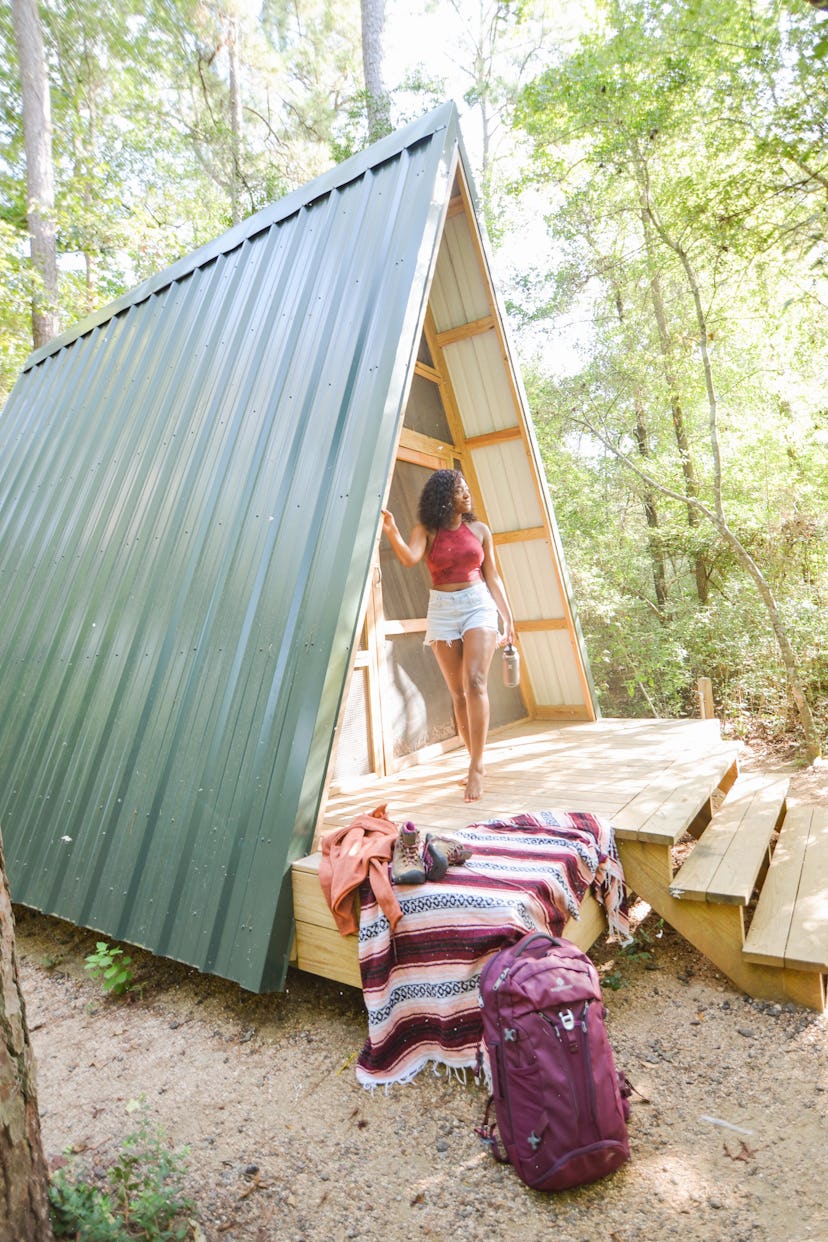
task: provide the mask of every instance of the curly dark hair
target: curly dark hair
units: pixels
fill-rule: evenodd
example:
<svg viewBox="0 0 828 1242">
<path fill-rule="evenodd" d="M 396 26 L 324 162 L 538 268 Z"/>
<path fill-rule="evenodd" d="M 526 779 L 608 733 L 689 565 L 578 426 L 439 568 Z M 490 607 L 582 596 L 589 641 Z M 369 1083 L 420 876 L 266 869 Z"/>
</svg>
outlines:
<svg viewBox="0 0 828 1242">
<path fill-rule="evenodd" d="M 424 486 L 419 499 L 418 518 L 421 524 L 428 530 L 438 530 L 449 525 L 455 517 L 454 499 L 457 488 L 464 479 L 460 471 L 451 469 L 439 469 L 432 474 Z M 462 520 L 468 522 L 477 520 L 473 512 L 462 516 Z"/>
</svg>

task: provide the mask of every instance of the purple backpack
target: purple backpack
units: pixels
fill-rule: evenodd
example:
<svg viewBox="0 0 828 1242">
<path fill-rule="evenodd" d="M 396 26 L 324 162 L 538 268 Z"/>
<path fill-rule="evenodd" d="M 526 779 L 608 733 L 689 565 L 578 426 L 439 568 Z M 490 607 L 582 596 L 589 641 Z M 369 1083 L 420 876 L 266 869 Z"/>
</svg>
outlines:
<svg viewBox="0 0 828 1242">
<path fill-rule="evenodd" d="M 573 944 L 538 931 L 495 954 L 484 966 L 479 984 L 484 1038 L 491 1070 L 492 1090 L 482 1125 L 476 1129 L 498 1161 L 511 1163 L 525 1184 L 536 1190 L 560 1190 L 592 1182 L 616 1170 L 630 1158 L 627 1130 L 630 1087 L 624 1075 L 617 1073 L 604 1022 L 605 1014 L 597 971 L 590 959 Z M 495 1124 L 488 1123 L 492 1105 L 495 1113 Z"/>
</svg>

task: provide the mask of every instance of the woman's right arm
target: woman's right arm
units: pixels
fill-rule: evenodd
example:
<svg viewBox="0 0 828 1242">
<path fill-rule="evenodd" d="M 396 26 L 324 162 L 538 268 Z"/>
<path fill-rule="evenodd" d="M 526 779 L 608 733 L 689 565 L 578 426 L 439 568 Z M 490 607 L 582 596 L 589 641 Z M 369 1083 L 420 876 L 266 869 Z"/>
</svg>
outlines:
<svg viewBox="0 0 828 1242">
<path fill-rule="evenodd" d="M 426 552 L 428 540 L 426 528 L 420 522 L 414 526 L 407 544 L 400 533 L 394 518 L 389 510 L 382 509 L 383 530 L 398 560 L 406 567 L 410 567 L 420 562 Z"/>
</svg>

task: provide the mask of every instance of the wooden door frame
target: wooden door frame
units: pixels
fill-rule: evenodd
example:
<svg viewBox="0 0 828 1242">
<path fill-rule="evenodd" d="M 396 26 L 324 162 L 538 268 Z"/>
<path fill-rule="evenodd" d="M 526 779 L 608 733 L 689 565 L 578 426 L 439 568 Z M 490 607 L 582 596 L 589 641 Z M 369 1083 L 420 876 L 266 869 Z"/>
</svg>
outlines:
<svg viewBox="0 0 828 1242">
<path fill-rule="evenodd" d="M 379 691 L 387 674 L 386 640 L 401 635 L 413 633 L 425 633 L 426 616 L 398 621 L 389 621 L 385 618 L 380 570 L 376 575 L 378 582 L 374 593 L 375 625 L 368 642 L 374 646 L 373 659 L 369 667 L 369 686 L 373 670 L 376 670 L 376 696 L 378 713 L 371 725 L 378 724 L 381 735 L 384 767 L 380 775 L 392 775 L 401 769 L 422 761 L 425 757 L 456 746 L 460 740 L 457 732 L 445 743 L 424 747 L 398 758 L 394 752 L 394 739 L 389 720 L 382 710 L 382 697 Z M 451 468 L 457 457 L 456 447 L 404 428 L 401 435 L 395 460 L 395 469 L 399 461 L 433 470 Z M 379 571 L 378 544 L 375 562 Z"/>
</svg>

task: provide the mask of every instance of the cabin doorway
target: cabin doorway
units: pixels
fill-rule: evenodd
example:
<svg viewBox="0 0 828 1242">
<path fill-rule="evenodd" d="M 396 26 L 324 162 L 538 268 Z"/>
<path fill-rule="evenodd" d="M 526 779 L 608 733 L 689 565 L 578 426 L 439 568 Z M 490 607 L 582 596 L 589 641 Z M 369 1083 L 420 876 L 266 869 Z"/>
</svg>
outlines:
<svg viewBox="0 0 828 1242">
<path fill-rule="evenodd" d="M 340 722 L 332 772 L 332 785 L 342 787 L 369 775 L 383 776 L 462 744 L 454 720 L 451 699 L 433 654 L 424 644 L 430 579 L 424 563 L 407 570 L 398 562 L 385 539 L 380 539 L 375 556 L 359 645 Z M 419 495 L 431 472 L 441 468 L 463 469 L 462 429 L 452 426 L 452 399 L 448 378 L 435 363 L 427 324 L 421 342 L 387 503 L 405 536 L 416 522 Z M 519 689 L 505 689 L 500 676 L 500 654 L 496 653 L 489 679 L 491 728 L 524 718 L 527 714 Z M 486 520 L 474 482 L 467 473 L 477 514 Z"/>
</svg>

